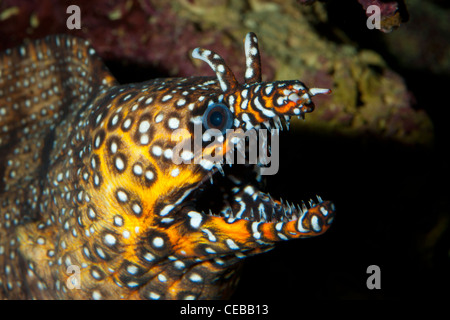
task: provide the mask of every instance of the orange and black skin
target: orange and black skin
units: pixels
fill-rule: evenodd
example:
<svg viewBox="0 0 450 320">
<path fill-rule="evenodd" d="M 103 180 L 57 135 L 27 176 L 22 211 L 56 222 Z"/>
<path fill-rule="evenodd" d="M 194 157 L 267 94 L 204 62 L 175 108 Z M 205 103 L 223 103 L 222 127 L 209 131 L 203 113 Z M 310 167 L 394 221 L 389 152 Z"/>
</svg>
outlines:
<svg viewBox="0 0 450 320">
<path fill-rule="evenodd" d="M 136 84 L 119 85 L 86 41 L 69 36 L 52 36 L 5 52 L 0 55 L 0 220 L 0 297 L 16 299 L 211 299 L 229 297 L 238 279 L 237 270 L 244 257 L 270 250 L 277 241 L 320 235 L 328 229 L 334 216 L 334 204 L 320 199 L 299 206 L 278 201 L 257 189 L 258 178 L 251 178 L 253 171 L 250 166 L 236 165 L 231 168 L 206 160 L 211 152 L 224 155 L 232 149 L 232 143 L 226 137 L 221 148 L 202 142 L 201 153 L 181 153 L 182 163 L 176 164 L 174 160 L 177 142 L 193 141 L 195 125 L 207 129 L 256 129 L 287 126 L 290 116 L 302 117 L 315 108 L 310 97 L 330 90 L 309 88 L 299 81 L 261 82 L 260 61 L 256 35 L 249 33 L 245 39 L 246 81 L 241 85 L 220 56 L 208 50 L 195 49 L 192 56 L 206 61 L 216 73 L 216 77 L 201 77 L 158 79 Z M 182 133 L 176 142 L 171 135 L 180 128 Z M 209 192 L 215 196 L 203 196 Z"/>
</svg>

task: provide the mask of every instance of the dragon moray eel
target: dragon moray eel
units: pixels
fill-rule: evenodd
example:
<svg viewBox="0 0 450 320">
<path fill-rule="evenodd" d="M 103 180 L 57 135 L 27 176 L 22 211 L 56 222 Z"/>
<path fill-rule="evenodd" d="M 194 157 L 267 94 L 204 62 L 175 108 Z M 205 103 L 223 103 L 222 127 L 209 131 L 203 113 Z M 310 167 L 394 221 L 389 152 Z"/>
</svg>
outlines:
<svg viewBox="0 0 450 320">
<path fill-rule="evenodd" d="M 173 162 L 175 146 L 180 142 L 191 141 L 195 128 L 216 129 L 223 133 L 227 129 L 256 130 L 287 127 L 291 116 L 303 117 L 315 108 L 310 98 L 316 94 L 329 93 L 328 89 L 307 88 L 301 81 L 262 82 L 257 37 L 251 32 L 245 38 L 245 84 L 238 83 L 233 73 L 219 55 L 209 50 L 196 48 L 191 55 L 208 63 L 215 73 L 215 77 L 201 77 L 154 79 L 143 83 L 120 85 L 109 72 L 86 40 L 64 35 L 52 36 L 6 51 L 0 55 L 0 256 L 0 297 L 16 299 L 213 299 L 229 297 L 239 279 L 238 271 L 243 258 L 269 250 L 279 241 L 320 235 L 328 229 L 334 216 L 334 204 L 320 199 L 296 205 L 277 200 L 259 190 L 258 164 L 227 166 L 209 160 L 205 155 L 227 155 L 236 143 L 224 134 L 220 144 L 212 144 L 203 136 L 199 154 L 185 149 L 180 153 L 181 163 Z M 181 133 L 175 141 L 171 135 L 179 128 Z"/>
</svg>

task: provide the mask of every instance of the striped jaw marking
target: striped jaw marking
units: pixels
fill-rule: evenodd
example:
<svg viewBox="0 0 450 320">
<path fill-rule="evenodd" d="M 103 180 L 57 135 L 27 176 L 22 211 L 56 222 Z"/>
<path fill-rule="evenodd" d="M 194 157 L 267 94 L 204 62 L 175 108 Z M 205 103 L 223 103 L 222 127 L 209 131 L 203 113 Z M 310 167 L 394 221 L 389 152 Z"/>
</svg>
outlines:
<svg viewBox="0 0 450 320">
<path fill-rule="evenodd" d="M 295 205 L 273 199 L 258 189 L 258 171 L 243 165 L 222 168 L 223 161 L 213 162 L 204 157 L 213 153 L 222 157 L 231 150 L 231 138 L 224 138 L 222 148 L 210 146 L 205 129 L 216 129 L 224 133 L 227 129 L 256 130 L 287 127 L 291 116 L 303 117 L 315 108 L 310 98 L 316 94 L 329 93 L 327 89 L 308 88 L 299 81 L 261 82 L 260 61 L 256 36 L 250 32 L 245 39 L 246 68 L 245 84 L 239 84 L 229 68 L 218 54 L 202 49 L 194 49 L 193 56 L 207 62 L 216 73 L 216 77 L 157 79 L 137 84 L 119 85 L 104 66 L 87 41 L 69 36 L 52 36 L 0 54 L 0 172 L 3 179 L 0 188 L 0 297 L 12 298 L 173 299 L 198 299 L 226 297 L 237 281 L 235 270 L 243 257 L 268 250 L 278 241 L 320 235 L 328 229 L 334 217 L 334 205 L 318 197 L 307 205 Z M 177 141 L 172 139 L 177 130 L 182 128 L 181 141 L 192 141 L 196 128 L 201 130 L 200 153 L 185 150 L 179 154 L 184 163 L 175 163 Z M 80 290 L 70 287 L 75 284 L 69 270 L 79 271 Z"/>
</svg>

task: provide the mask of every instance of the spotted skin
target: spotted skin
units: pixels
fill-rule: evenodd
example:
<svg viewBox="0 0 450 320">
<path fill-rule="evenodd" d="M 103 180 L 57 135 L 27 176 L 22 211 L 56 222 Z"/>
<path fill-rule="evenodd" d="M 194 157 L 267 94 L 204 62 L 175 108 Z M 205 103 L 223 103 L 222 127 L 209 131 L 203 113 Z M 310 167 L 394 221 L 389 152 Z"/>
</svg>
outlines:
<svg viewBox="0 0 450 320">
<path fill-rule="evenodd" d="M 216 77 L 199 77 L 158 79 L 136 84 L 118 85 L 87 41 L 69 36 L 51 36 L 0 54 L 0 237 L 0 298 L 29 299 L 208 299 L 229 297 L 239 278 L 238 270 L 244 257 L 270 250 L 277 241 L 320 235 L 328 229 L 334 216 L 334 204 L 320 198 L 307 204 L 295 205 L 276 200 L 259 190 L 258 166 L 238 165 L 223 169 L 221 164 L 210 161 L 204 155 L 219 154 L 225 157 L 234 145 L 226 138 L 221 149 L 202 142 L 201 154 L 187 151 L 181 154 L 182 163 L 174 164 L 175 145 L 181 141 L 192 141 L 195 128 L 201 125 L 205 110 L 214 103 L 225 105 L 232 113 L 232 129 L 284 128 L 292 115 L 301 117 L 315 109 L 310 97 L 330 90 L 305 87 L 300 81 L 261 82 L 260 58 L 256 35 L 249 33 L 245 40 L 246 71 L 244 84 L 240 84 L 222 58 L 212 51 L 196 48 L 192 56 L 207 62 L 216 73 Z M 170 136 L 180 128 L 182 133 L 176 142 Z M 201 195 L 218 189 L 215 198 Z"/>
</svg>

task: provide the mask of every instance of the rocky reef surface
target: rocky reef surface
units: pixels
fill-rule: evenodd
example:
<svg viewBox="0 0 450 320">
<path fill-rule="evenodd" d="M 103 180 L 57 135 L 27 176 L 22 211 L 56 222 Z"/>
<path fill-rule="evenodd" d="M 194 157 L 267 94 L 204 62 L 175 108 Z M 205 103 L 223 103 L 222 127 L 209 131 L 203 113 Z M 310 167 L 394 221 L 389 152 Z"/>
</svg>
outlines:
<svg viewBox="0 0 450 320">
<path fill-rule="evenodd" d="M 392 70 L 380 54 L 373 50 L 361 48 L 356 43 L 337 41 L 331 38 L 338 32 L 329 21 L 326 6 L 318 1 L 310 6 L 301 4 L 305 1 L 265 1 L 259 0 L 237 1 L 185 0 L 173 2 L 136 0 L 120 1 L 76 1 L 81 10 L 81 30 L 67 30 L 66 21 L 70 14 L 66 13 L 67 4 L 60 1 L 7 1 L 0 2 L 0 25 L 1 49 L 18 44 L 24 39 L 38 38 L 53 33 L 70 33 L 89 39 L 104 59 L 152 67 L 169 76 L 182 76 L 211 74 L 206 65 L 190 59 L 189 54 L 194 47 L 201 46 L 218 51 L 238 75 L 243 74 L 242 39 L 244 34 L 251 30 L 259 36 L 263 54 L 264 80 L 299 79 L 311 86 L 332 88 L 334 94 L 329 97 L 318 97 L 317 102 L 320 106 L 307 122 L 301 124 L 301 128 L 324 131 L 347 135 L 367 134 L 411 144 L 428 144 L 432 141 L 433 131 L 432 123 L 425 112 L 414 107 L 414 95 L 406 86 L 403 78 Z M 381 12 L 389 17 L 399 14 L 397 0 L 381 4 Z M 364 9 L 369 5 L 381 1 L 359 1 Z M 359 19 L 366 14 L 361 10 Z M 366 28 L 364 23 L 359 28 Z"/>
</svg>

